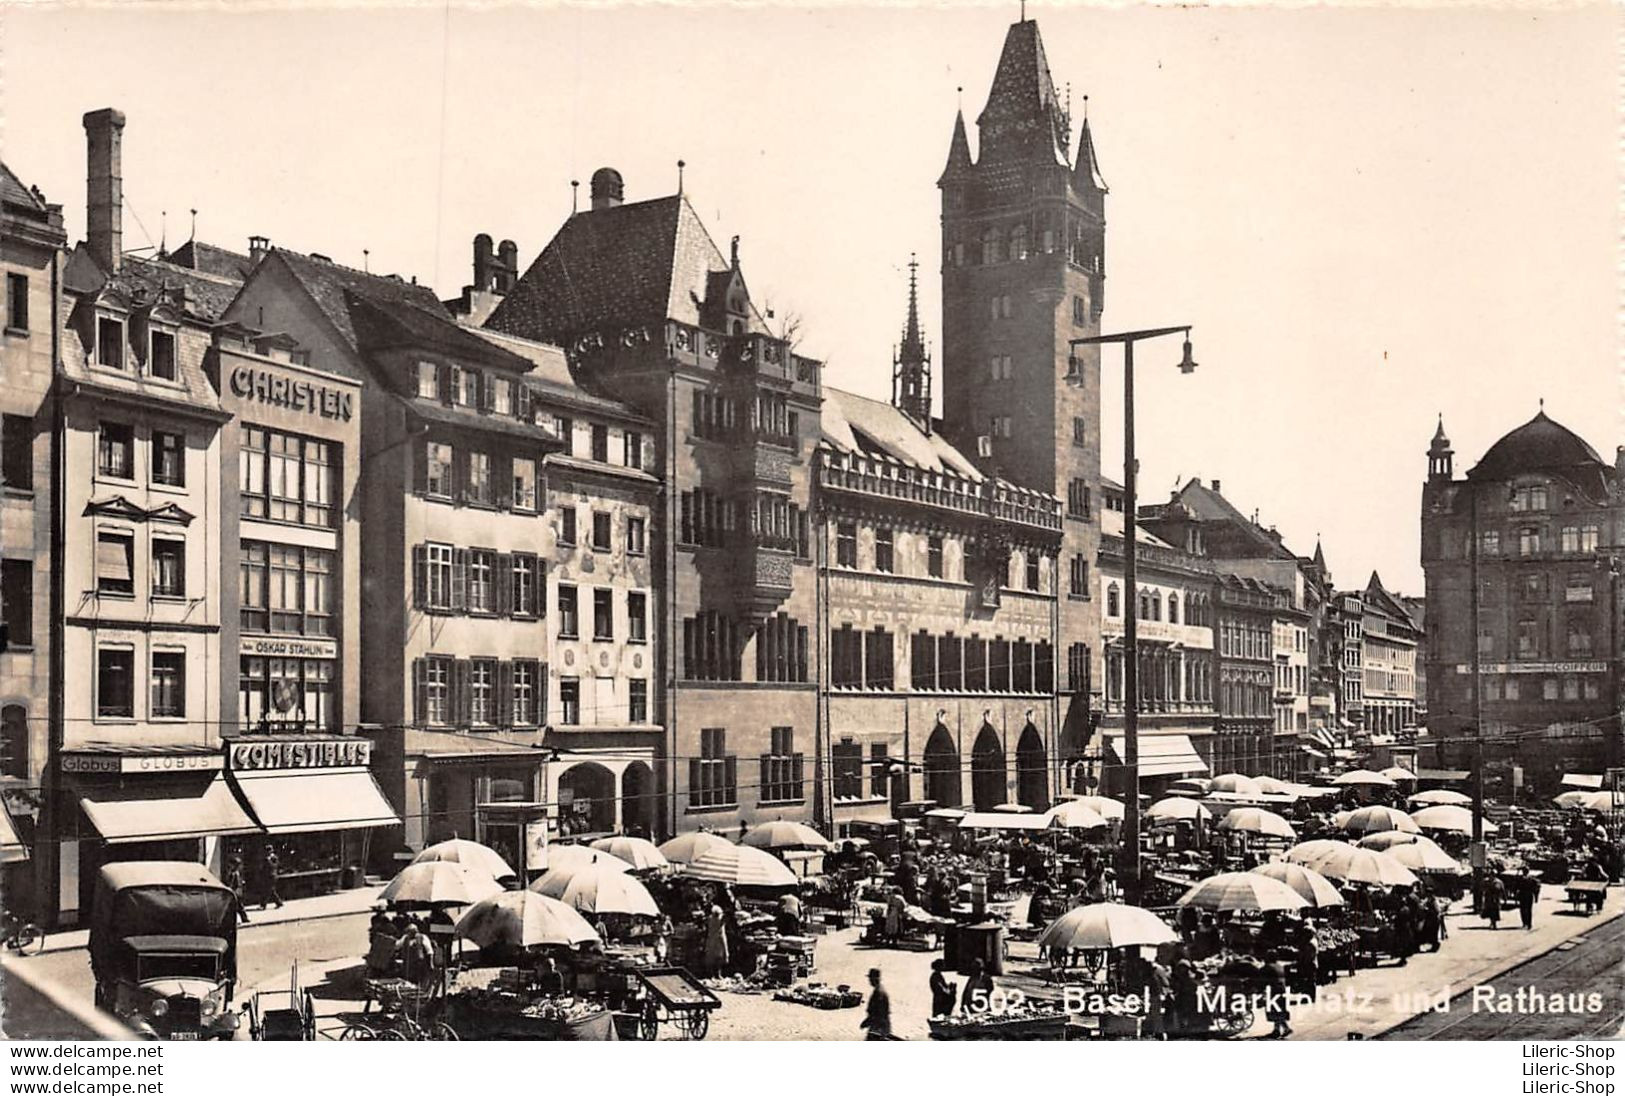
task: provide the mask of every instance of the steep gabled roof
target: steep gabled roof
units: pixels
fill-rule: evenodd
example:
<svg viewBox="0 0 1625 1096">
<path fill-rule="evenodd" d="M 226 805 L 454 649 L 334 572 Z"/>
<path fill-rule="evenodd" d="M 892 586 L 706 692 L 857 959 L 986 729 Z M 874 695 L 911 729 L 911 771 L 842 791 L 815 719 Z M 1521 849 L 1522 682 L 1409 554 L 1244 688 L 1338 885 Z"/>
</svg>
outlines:
<svg viewBox="0 0 1625 1096">
<path fill-rule="evenodd" d="M 527 337 L 562 342 L 586 332 L 638 326 L 672 319 L 698 326 L 712 274 L 729 272 L 731 263 L 720 252 L 686 197 L 682 194 L 572 214 L 487 320 L 486 327 Z M 767 330 L 752 305 L 750 330 Z"/>
<path fill-rule="evenodd" d="M 350 347 L 355 350 L 361 349 L 361 343 L 352 320 L 346 293 L 352 293 L 379 305 L 401 305 L 411 307 L 456 326 L 454 318 L 429 288 L 404 281 L 397 277 L 374 275 L 315 257 L 277 248 L 272 251 L 266 261 L 282 262 Z"/>
<path fill-rule="evenodd" d="M 0 202 L 9 212 L 13 211 L 42 220 L 48 213 L 46 205 L 3 161 L 0 161 Z"/>
<path fill-rule="evenodd" d="M 253 269 L 254 261 L 248 256 L 196 240 L 190 240 L 169 254 L 167 261 L 173 265 L 244 282 Z"/>
<path fill-rule="evenodd" d="M 1200 480 L 1192 478 L 1179 492 L 1177 501 L 1184 504 L 1200 521 L 1221 521 L 1230 525 L 1270 557 L 1296 560 L 1297 557 L 1266 531 L 1238 510 L 1220 493 L 1202 484 Z"/>
<path fill-rule="evenodd" d="M 435 350 L 463 360 L 482 363 L 517 372 L 526 372 L 532 367 L 529 360 L 476 335 L 460 325 L 448 315 L 436 315 L 420 307 L 389 297 L 372 297 L 362 290 L 345 288 L 344 298 L 352 328 L 363 351 L 372 352 L 401 349 Z"/>
<path fill-rule="evenodd" d="M 974 464 L 935 431 L 927 433 L 899 409 L 889 403 L 826 387 L 820 419 L 825 443 L 843 451 L 879 455 L 932 472 L 944 472 L 979 482 L 985 478 Z"/>
</svg>

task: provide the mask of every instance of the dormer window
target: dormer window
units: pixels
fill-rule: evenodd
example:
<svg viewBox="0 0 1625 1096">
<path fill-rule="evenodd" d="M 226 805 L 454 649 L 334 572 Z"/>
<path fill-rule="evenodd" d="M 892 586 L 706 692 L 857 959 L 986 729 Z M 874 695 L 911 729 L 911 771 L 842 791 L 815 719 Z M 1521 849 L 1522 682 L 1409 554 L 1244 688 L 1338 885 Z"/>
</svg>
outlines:
<svg viewBox="0 0 1625 1096">
<path fill-rule="evenodd" d="M 453 394 L 455 402 L 462 407 L 476 408 L 480 406 L 479 394 L 480 378 L 476 371 L 454 367 L 452 375 L 454 383 Z"/>
<path fill-rule="evenodd" d="M 436 364 L 428 361 L 419 361 L 417 368 L 417 397 L 428 399 L 436 399 L 439 395 L 439 372 Z"/>
<path fill-rule="evenodd" d="M 156 378 L 169 381 L 177 381 L 176 338 L 173 332 L 154 330 L 149 333 L 149 373 Z"/>
<path fill-rule="evenodd" d="M 508 415 L 512 413 L 512 392 L 513 382 L 506 378 L 493 378 L 490 383 L 491 392 L 490 401 L 490 408 L 493 413 L 503 415 Z"/>
<path fill-rule="evenodd" d="M 122 370 L 125 368 L 125 352 L 124 325 L 121 320 L 111 317 L 98 317 L 96 328 L 96 363 L 103 367 Z"/>
</svg>

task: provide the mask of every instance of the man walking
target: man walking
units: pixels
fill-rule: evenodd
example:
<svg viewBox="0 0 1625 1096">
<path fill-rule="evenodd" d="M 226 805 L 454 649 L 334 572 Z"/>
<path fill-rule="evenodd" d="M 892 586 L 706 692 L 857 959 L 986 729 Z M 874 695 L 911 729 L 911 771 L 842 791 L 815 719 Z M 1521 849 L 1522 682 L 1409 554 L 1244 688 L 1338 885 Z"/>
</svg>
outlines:
<svg viewBox="0 0 1625 1096">
<path fill-rule="evenodd" d="M 1482 890 L 1483 914 L 1487 919 L 1492 930 L 1498 929 L 1501 912 L 1502 899 L 1505 893 L 1505 886 L 1499 874 L 1492 872 L 1484 883 Z"/>
<path fill-rule="evenodd" d="M 279 892 L 280 857 L 275 848 L 270 846 L 264 854 L 262 862 L 262 900 L 260 904 L 263 909 L 273 901 L 277 908 L 283 908 L 284 902 Z"/>
<path fill-rule="evenodd" d="M 246 898 L 247 882 L 245 865 L 241 853 L 233 853 L 228 862 L 225 881 L 236 897 L 236 913 L 242 923 L 248 923 L 249 919 L 246 910 Z"/>
<path fill-rule="evenodd" d="M 868 971 L 869 982 L 872 988 L 868 999 L 865 1018 L 859 1026 L 867 1031 L 866 1041 L 886 1041 L 892 1039 L 889 997 L 881 982 L 881 971 L 877 968 L 873 968 Z"/>
<path fill-rule="evenodd" d="M 1533 927 L 1534 907 L 1540 893 L 1540 883 L 1530 873 L 1527 866 L 1518 881 L 1518 891 L 1517 898 L 1523 929 L 1530 931 Z"/>
</svg>

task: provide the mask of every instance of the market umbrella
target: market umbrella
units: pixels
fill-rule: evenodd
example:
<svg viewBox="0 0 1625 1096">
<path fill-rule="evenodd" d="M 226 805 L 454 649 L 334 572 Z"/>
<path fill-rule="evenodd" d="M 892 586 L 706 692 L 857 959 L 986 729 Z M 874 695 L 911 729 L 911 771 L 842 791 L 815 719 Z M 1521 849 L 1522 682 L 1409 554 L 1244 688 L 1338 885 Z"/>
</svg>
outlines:
<svg viewBox="0 0 1625 1096">
<path fill-rule="evenodd" d="M 1017 802 L 1011 802 L 1007 801 L 996 805 L 991 809 L 996 812 L 1020 814 L 1034 813 L 1031 806 Z"/>
<path fill-rule="evenodd" d="M 1339 825 L 1347 833 L 1361 835 L 1389 830 L 1399 830 L 1405 832 L 1415 832 L 1417 825 L 1410 816 L 1395 808 L 1384 806 L 1368 806 L 1353 811 Z"/>
<path fill-rule="evenodd" d="M 529 886 L 529 890 L 559 900 L 584 913 L 659 916 L 660 911 L 648 889 L 633 876 L 603 864 L 590 864 L 573 867 L 552 868 Z"/>
<path fill-rule="evenodd" d="M 1067 802 L 1083 804 L 1108 821 L 1124 819 L 1125 814 L 1125 804 L 1122 800 L 1100 795 L 1082 795 Z"/>
<path fill-rule="evenodd" d="M 1408 804 L 1418 805 L 1417 809 L 1428 806 L 1443 805 L 1465 806 L 1470 805 L 1472 801 L 1471 797 L 1463 793 L 1447 789 L 1433 789 L 1411 795 L 1407 800 Z"/>
<path fill-rule="evenodd" d="M 1297 795 L 1298 793 L 1295 787 L 1287 782 L 1270 776 L 1259 776 L 1252 778 L 1263 794 L 1278 795 Z"/>
<path fill-rule="evenodd" d="M 1292 911 L 1304 909 L 1309 903 L 1293 889 L 1280 881 L 1251 872 L 1232 872 L 1214 876 L 1197 883 L 1178 900 L 1176 905 L 1219 911 Z"/>
<path fill-rule="evenodd" d="M 1241 808 L 1230 811 L 1218 824 L 1218 830 L 1257 834 L 1263 836 L 1282 838 L 1289 841 L 1295 841 L 1297 835 L 1290 823 L 1277 813 L 1261 808 Z"/>
<path fill-rule="evenodd" d="M 1363 837 L 1358 841 L 1358 847 L 1381 851 L 1385 851 L 1400 845 L 1429 840 L 1418 832 L 1395 830 L 1373 832 Z"/>
<path fill-rule="evenodd" d="M 386 887 L 379 898 L 383 903 L 397 906 L 429 908 L 438 906 L 471 905 L 481 900 L 503 892 L 504 888 L 485 872 L 464 864 L 437 860 L 411 864 L 403 869 Z"/>
<path fill-rule="evenodd" d="M 1287 885 L 1314 908 L 1324 908 L 1344 905 L 1344 900 L 1334 885 L 1314 869 L 1286 861 L 1272 861 L 1251 870 L 1255 873 Z"/>
<path fill-rule="evenodd" d="M 552 844 L 547 847 L 545 868 L 550 871 L 559 868 L 592 865 L 601 865 L 610 870 L 625 872 L 633 870 L 631 864 L 610 853 L 595 849 L 589 846 L 574 844 Z"/>
<path fill-rule="evenodd" d="M 412 860 L 413 864 L 437 861 L 462 864 L 485 872 L 497 880 L 518 875 L 499 853 L 485 845 L 466 839 L 451 839 L 429 846 L 417 854 Z"/>
<path fill-rule="evenodd" d="M 1345 844 L 1314 859 L 1306 865 L 1328 878 L 1347 883 L 1362 883 L 1383 886 L 1415 886 L 1419 881 L 1413 873 L 1386 853 Z"/>
<path fill-rule="evenodd" d="M 1076 907 L 1068 911 L 1048 926 L 1037 940 L 1039 949 L 1095 950 L 1158 945 L 1179 941 L 1178 934 L 1149 910 L 1136 906 L 1102 902 Z"/>
<path fill-rule="evenodd" d="M 1185 777 L 1172 782 L 1169 787 L 1169 794 L 1186 795 L 1205 795 L 1210 790 L 1213 783 L 1212 779 L 1200 777 Z"/>
<path fill-rule="evenodd" d="M 1385 850 L 1385 854 L 1414 872 L 1437 872 L 1453 874 L 1463 874 L 1465 870 L 1459 862 L 1427 837 L 1417 836 L 1414 841 L 1395 845 Z"/>
<path fill-rule="evenodd" d="M 580 913 L 564 902 L 527 890 L 504 892 L 476 903 L 460 918 L 455 927 L 455 936 L 471 941 L 482 948 L 497 946 L 520 948 L 544 945 L 575 945 L 599 940 L 598 934 Z"/>
<path fill-rule="evenodd" d="M 1336 777 L 1332 782 L 1337 787 L 1360 786 L 1396 787 L 1395 779 L 1381 773 L 1363 769 L 1356 769 L 1344 773 Z"/>
<path fill-rule="evenodd" d="M 669 862 L 656 845 L 645 838 L 617 835 L 596 840 L 591 843 L 591 848 L 608 854 L 626 862 L 636 871 L 665 868 L 669 866 Z"/>
<path fill-rule="evenodd" d="M 796 886 L 796 877 L 784 863 L 762 850 L 742 845 L 725 845 L 705 851 L 692 861 L 679 867 L 679 871 L 687 877 L 739 886 L 774 887 Z"/>
<path fill-rule="evenodd" d="M 1600 812 L 1606 812 L 1625 809 L 1625 792 L 1605 791 L 1594 791 L 1586 793 L 1580 804 L 1582 809 Z"/>
<path fill-rule="evenodd" d="M 1146 819 L 1173 821 L 1206 821 L 1212 817 L 1208 809 L 1195 799 L 1179 797 L 1170 797 L 1158 801 L 1150 806 L 1145 813 Z"/>
<path fill-rule="evenodd" d="M 1045 816 L 1051 824 L 1070 829 L 1095 829 L 1107 827 L 1108 821 L 1103 815 L 1081 799 L 1062 803 L 1051 809 Z"/>
<path fill-rule="evenodd" d="M 1465 834 L 1472 834 L 1472 811 L 1460 806 L 1440 805 L 1423 808 L 1410 816 L 1416 826 L 1423 830 L 1432 830 Z M 1484 833 L 1492 833 L 1497 828 L 1486 819 L 1484 825 Z"/>
<path fill-rule="evenodd" d="M 1220 792 L 1243 795 L 1261 795 L 1263 791 L 1254 779 L 1238 773 L 1227 773 L 1213 778 L 1207 792 Z"/>
<path fill-rule="evenodd" d="M 679 865 L 693 861 L 705 852 L 715 848 L 725 848 L 732 847 L 731 842 L 717 834 L 701 831 L 694 831 L 671 838 L 659 846 L 659 851 L 672 865 Z"/>
<path fill-rule="evenodd" d="M 1419 779 L 1415 772 L 1402 766 L 1394 765 L 1379 771 L 1379 775 L 1386 776 L 1397 784 L 1406 782 L 1415 783 Z"/>
<path fill-rule="evenodd" d="M 1286 851 L 1285 856 L 1287 861 L 1311 867 L 1317 859 L 1335 851 L 1351 847 L 1346 841 L 1322 838 L 1301 842 Z"/>
<path fill-rule="evenodd" d="M 1582 809 L 1585 798 L 1592 793 L 1582 790 L 1568 790 L 1555 797 L 1553 801 L 1559 806 L 1568 809 L 1575 810 Z"/>
<path fill-rule="evenodd" d="M 799 822 L 778 820 L 760 824 L 747 832 L 740 841 L 744 845 L 765 850 L 790 850 L 794 849 L 825 850 L 832 847 L 830 842 L 814 828 Z"/>
</svg>

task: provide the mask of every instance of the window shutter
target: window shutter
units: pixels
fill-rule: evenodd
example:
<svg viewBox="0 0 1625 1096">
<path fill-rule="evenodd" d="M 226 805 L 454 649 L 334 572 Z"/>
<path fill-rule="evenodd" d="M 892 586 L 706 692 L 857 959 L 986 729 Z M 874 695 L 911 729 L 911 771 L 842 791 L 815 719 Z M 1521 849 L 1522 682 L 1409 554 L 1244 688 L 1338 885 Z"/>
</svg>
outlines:
<svg viewBox="0 0 1625 1096">
<path fill-rule="evenodd" d="M 482 411 L 489 412 L 494 408 L 494 390 L 496 378 L 480 374 L 476 381 L 479 394 L 479 404 Z"/>
<path fill-rule="evenodd" d="M 460 727 L 467 727 L 471 721 L 471 690 L 470 686 L 471 666 L 469 660 L 459 659 L 454 662 L 453 686 L 453 721 Z"/>
<path fill-rule="evenodd" d="M 420 496 L 427 492 L 427 461 L 428 441 L 419 439 L 413 446 L 413 491 Z"/>
<path fill-rule="evenodd" d="M 468 549 L 458 548 L 453 551 L 453 566 L 451 600 L 450 608 L 454 611 L 466 611 L 468 568 Z"/>
<path fill-rule="evenodd" d="M 491 464 L 490 486 L 492 494 L 492 499 L 497 508 L 503 510 L 511 510 L 513 501 L 512 455 L 506 455 L 499 451 L 492 454 L 490 458 Z"/>
<path fill-rule="evenodd" d="M 515 381 L 514 399 L 516 415 L 522 421 L 528 423 L 532 422 L 531 392 L 527 385 Z"/>
<path fill-rule="evenodd" d="M 791 780 L 793 788 L 793 799 L 804 799 L 803 754 L 797 753 L 792 755 L 791 770 Z"/>
<path fill-rule="evenodd" d="M 724 778 L 725 796 L 724 801 L 730 803 L 737 803 L 738 799 L 737 790 L 737 755 L 729 755 L 724 758 Z"/>
<path fill-rule="evenodd" d="M 427 598 L 427 570 L 426 545 L 420 544 L 412 547 L 413 572 L 413 607 L 420 610 L 425 606 Z"/>
<path fill-rule="evenodd" d="M 689 762 L 689 799 L 690 805 L 699 805 L 702 792 L 702 775 L 701 760 L 697 758 L 691 758 Z"/>
<path fill-rule="evenodd" d="M 466 501 L 469 496 L 469 480 L 468 476 L 469 468 L 468 451 L 460 447 L 454 447 L 452 452 L 451 473 L 451 486 L 450 495 L 460 501 Z"/>
<path fill-rule="evenodd" d="M 759 800 L 776 800 L 780 798 L 779 790 L 775 785 L 773 766 L 773 758 L 771 754 L 761 754 L 760 759 L 759 788 Z"/>
<path fill-rule="evenodd" d="M 507 661 L 497 663 L 495 707 L 496 725 L 505 729 L 509 728 L 513 725 L 514 702 L 514 663 Z"/>
<path fill-rule="evenodd" d="M 453 372 L 450 366 L 441 364 L 437 369 L 438 377 L 438 386 L 441 402 L 448 405 L 452 404 L 456 398 L 456 394 L 453 390 L 452 384 Z"/>
<path fill-rule="evenodd" d="M 413 660 L 413 712 L 412 717 L 414 725 L 421 726 L 425 723 L 427 714 L 426 691 L 426 664 L 424 659 L 419 658 Z"/>
<path fill-rule="evenodd" d="M 495 572 L 494 576 L 495 594 L 495 610 L 499 616 L 510 616 L 514 610 L 513 599 L 513 556 L 508 553 L 498 553 L 495 557 Z"/>
</svg>

